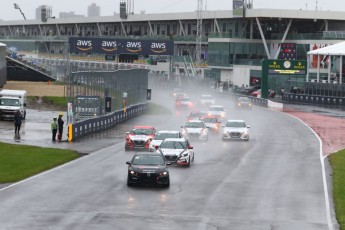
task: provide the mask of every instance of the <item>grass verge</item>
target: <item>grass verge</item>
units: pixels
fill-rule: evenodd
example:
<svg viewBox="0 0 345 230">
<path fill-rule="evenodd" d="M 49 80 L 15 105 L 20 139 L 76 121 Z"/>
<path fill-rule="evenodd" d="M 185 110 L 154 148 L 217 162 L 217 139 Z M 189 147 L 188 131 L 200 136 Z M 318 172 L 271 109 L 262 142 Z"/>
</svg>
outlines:
<svg viewBox="0 0 345 230">
<path fill-rule="evenodd" d="M 151 102 L 149 102 L 148 107 L 148 109 L 146 113 L 144 114 L 147 115 L 171 115 L 172 113 L 172 111 L 165 107 Z"/>
<path fill-rule="evenodd" d="M 67 150 L 50 148 L 44 148 L 32 146 L 10 144 L 4 143 L 0 143 L 0 147 L 1 151 L 0 156 L 0 183 L 10 183 L 19 181 L 34 175 L 70 161 L 81 156 L 76 152 L 71 150 Z"/>
<path fill-rule="evenodd" d="M 333 173 L 333 200 L 334 198 L 336 216 L 337 220 L 340 225 L 340 230 L 345 230 L 345 195 L 344 197 L 345 191 L 345 166 L 344 168 L 345 162 L 345 150 L 341 150 L 341 151 L 334 153 L 329 156 L 330 163 L 332 167 Z"/>
<path fill-rule="evenodd" d="M 65 108 L 68 102 L 67 97 L 51 96 L 45 96 L 43 97 L 42 98 L 43 102 L 47 103 L 61 107 Z"/>
</svg>

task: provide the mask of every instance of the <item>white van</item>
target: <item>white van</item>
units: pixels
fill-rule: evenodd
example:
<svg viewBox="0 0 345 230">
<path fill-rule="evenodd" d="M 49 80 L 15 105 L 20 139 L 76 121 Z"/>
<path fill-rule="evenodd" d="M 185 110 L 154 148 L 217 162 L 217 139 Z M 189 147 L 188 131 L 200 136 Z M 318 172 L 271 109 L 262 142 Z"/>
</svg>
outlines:
<svg viewBox="0 0 345 230">
<path fill-rule="evenodd" d="M 26 108 L 27 92 L 24 90 L 10 90 L 4 89 L 0 91 L 0 119 L 14 119 L 14 114 L 15 116 L 16 111 L 20 111 L 23 117 L 24 120 L 26 116 L 26 111 L 25 106 Z"/>
</svg>

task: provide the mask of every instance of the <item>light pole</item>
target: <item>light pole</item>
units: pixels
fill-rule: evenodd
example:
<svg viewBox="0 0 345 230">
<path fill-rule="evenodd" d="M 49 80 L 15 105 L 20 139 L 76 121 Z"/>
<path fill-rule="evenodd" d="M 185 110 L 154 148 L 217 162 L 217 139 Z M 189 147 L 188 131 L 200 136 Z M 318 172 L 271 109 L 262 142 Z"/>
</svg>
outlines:
<svg viewBox="0 0 345 230">
<path fill-rule="evenodd" d="M 19 10 L 22 15 L 24 19 L 25 21 L 26 19 L 26 18 L 24 14 L 21 9 L 17 3 L 14 3 L 14 8 Z"/>
</svg>

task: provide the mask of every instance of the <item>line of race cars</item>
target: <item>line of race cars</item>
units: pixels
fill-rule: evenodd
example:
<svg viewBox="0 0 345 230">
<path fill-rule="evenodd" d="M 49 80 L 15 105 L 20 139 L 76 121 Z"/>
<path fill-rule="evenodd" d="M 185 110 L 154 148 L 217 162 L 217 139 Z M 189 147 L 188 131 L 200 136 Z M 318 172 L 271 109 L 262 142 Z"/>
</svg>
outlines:
<svg viewBox="0 0 345 230">
<path fill-rule="evenodd" d="M 155 184 L 170 187 L 170 182 L 169 171 L 167 166 L 172 164 L 189 167 L 194 161 L 194 149 L 190 142 L 192 140 L 207 141 L 209 137 L 209 133 L 220 134 L 223 141 L 230 140 L 240 140 L 249 141 L 249 127 L 244 120 L 226 120 L 225 124 L 221 125 L 222 121 L 226 116 L 227 111 L 220 105 L 215 105 L 215 101 L 211 95 L 202 95 L 200 98 L 200 105 L 209 107 L 204 111 L 191 111 L 187 117 L 186 123 L 181 127 L 181 131 L 173 130 L 163 130 L 157 131 L 154 126 L 134 126 L 130 131 L 126 133 L 125 150 L 145 150 L 145 152 L 136 153 L 133 157 L 131 161 L 127 161 L 128 169 L 127 185 L 131 186 L 135 184 Z M 189 97 L 184 94 L 180 96 L 176 95 L 175 103 L 177 108 L 193 108 L 193 103 Z M 252 107 L 250 100 L 244 96 L 235 101 L 236 108 L 246 108 L 251 109 Z"/>
</svg>

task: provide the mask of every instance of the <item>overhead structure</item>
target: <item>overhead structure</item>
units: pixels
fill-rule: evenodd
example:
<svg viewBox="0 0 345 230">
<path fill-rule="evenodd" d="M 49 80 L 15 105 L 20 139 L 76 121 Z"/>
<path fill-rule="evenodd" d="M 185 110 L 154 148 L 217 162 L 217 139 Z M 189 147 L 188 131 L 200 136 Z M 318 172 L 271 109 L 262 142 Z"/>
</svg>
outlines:
<svg viewBox="0 0 345 230">
<path fill-rule="evenodd" d="M 203 0 L 196 0 L 198 1 L 197 6 L 197 25 L 196 42 L 196 51 L 195 49 L 196 64 L 200 64 L 201 60 L 201 56 L 202 40 L 202 14 L 203 4 Z"/>
</svg>

